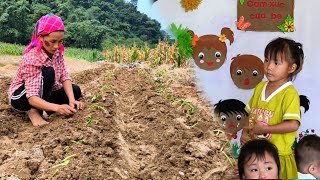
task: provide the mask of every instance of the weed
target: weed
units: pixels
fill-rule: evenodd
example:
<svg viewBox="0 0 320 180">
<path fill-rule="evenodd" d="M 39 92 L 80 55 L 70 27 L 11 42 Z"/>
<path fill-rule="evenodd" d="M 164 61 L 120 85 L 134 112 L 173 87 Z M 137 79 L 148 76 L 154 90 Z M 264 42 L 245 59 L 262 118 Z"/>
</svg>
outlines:
<svg viewBox="0 0 320 180">
<path fill-rule="evenodd" d="M 59 175 L 59 170 L 57 168 L 56 170 L 53 174 L 52 172 L 52 177 L 56 177 L 55 176 Z"/>
<path fill-rule="evenodd" d="M 155 76 L 158 77 L 162 77 L 167 74 L 167 70 L 163 69 L 165 70 L 160 70 L 156 72 Z"/>
<path fill-rule="evenodd" d="M 196 112 L 197 108 L 197 107 L 191 104 L 192 103 L 184 99 L 178 98 L 174 100 L 173 103 L 174 105 L 180 103 L 182 104 L 178 107 L 181 108 L 182 108 L 186 106 L 188 107 L 188 109 L 186 113 L 187 113 L 187 116 L 191 116 L 192 115 Z"/>
<path fill-rule="evenodd" d="M 115 73 L 113 69 L 112 71 L 108 71 L 105 75 L 104 77 L 107 78 L 104 80 L 107 80 L 115 76 L 114 75 Z"/>
<path fill-rule="evenodd" d="M 98 94 L 95 94 L 92 98 L 90 102 L 92 103 L 96 101 L 96 100 L 101 98 L 101 94 L 97 93 Z"/>
<path fill-rule="evenodd" d="M 200 122 L 203 120 L 201 119 L 199 120 L 194 124 L 190 127 L 192 128 L 196 127 L 199 123 Z"/>
<path fill-rule="evenodd" d="M 67 166 L 69 163 L 71 158 L 75 157 L 77 155 L 75 154 L 68 156 L 64 159 L 63 158 L 62 163 L 52 166 L 51 169 L 53 169 L 63 166 Z"/>
<path fill-rule="evenodd" d="M 138 60 L 139 56 L 138 48 L 137 48 L 135 44 L 134 44 L 132 48 L 131 49 L 131 63 L 134 62 L 136 62 Z"/>
<path fill-rule="evenodd" d="M 225 132 L 223 130 L 217 129 L 212 131 L 214 132 L 212 133 L 215 133 L 215 135 L 224 134 Z"/>
<path fill-rule="evenodd" d="M 89 115 L 85 118 L 87 118 L 87 121 L 85 123 L 86 126 L 92 125 L 93 123 L 97 124 L 101 121 L 95 119 L 90 115 Z"/>
<path fill-rule="evenodd" d="M 155 57 L 155 60 L 151 62 L 150 67 L 154 68 L 159 65 L 161 65 L 161 57 L 157 57 L 156 59 Z"/>
<path fill-rule="evenodd" d="M 138 75 L 144 77 L 148 76 L 149 73 L 144 69 L 138 69 Z"/>
<path fill-rule="evenodd" d="M 112 88 L 111 85 L 106 84 L 102 86 L 101 91 L 104 92 L 111 92 Z"/>
<path fill-rule="evenodd" d="M 109 111 L 102 106 L 101 106 L 98 104 L 94 104 L 89 107 L 90 110 L 94 109 L 98 110 L 102 110 L 104 114 L 110 115 L 108 114 L 110 114 Z"/>
<path fill-rule="evenodd" d="M 77 145 L 85 143 L 83 142 L 85 141 L 81 139 L 79 140 L 75 141 L 77 140 L 75 140 L 70 141 L 74 144 L 78 144 Z"/>
</svg>

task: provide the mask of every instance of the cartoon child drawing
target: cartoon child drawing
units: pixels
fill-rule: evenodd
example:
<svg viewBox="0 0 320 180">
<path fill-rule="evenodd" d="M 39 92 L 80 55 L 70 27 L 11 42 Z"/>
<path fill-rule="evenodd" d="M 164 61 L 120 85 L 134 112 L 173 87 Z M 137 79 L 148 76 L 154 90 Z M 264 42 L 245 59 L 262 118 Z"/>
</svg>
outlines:
<svg viewBox="0 0 320 180">
<path fill-rule="evenodd" d="M 241 130 L 243 127 L 244 123 L 247 119 L 245 118 L 248 118 L 248 114 L 245 110 L 245 106 L 246 106 L 242 101 L 235 99 L 228 99 L 226 100 L 221 100 L 217 103 L 214 106 L 214 114 L 218 116 L 220 119 L 224 128 L 226 134 L 229 139 L 236 139 L 237 137 L 237 132 Z"/>
<path fill-rule="evenodd" d="M 242 55 L 238 54 L 237 56 L 232 58 L 232 61 L 230 67 L 230 74 L 232 79 L 234 83 L 238 88 L 245 89 L 251 89 L 255 87 L 262 80 L 264 76 L 264 65 L 262 60 L 256 56 L 247 54 L 246 55 Z"/>
<path fill-rule="evenodd" d="M 225 42 L 228 38 L 230 45 L 232 44 L 234 40 L 233 33 L 229 28 L 224 27 L 221 31 L 221 35 L 217 36 L 218 35 L 204 35 L 199 37 L 192 31 L 190 31 L 193 41 L 192 39 L 193 53 L 193 58 L 195 62 L 196 65 L 201 69 L 212 71 L 218 69 L 224 64 L 227 54 L 227 47 Z"/>
</svg>

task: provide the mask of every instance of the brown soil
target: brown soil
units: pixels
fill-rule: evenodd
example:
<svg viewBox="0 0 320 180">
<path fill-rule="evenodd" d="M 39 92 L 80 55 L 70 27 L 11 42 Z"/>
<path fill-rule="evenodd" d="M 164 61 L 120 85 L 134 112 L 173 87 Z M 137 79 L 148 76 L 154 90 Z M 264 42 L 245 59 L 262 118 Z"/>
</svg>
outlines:
<svg viewBox="0 0 320 180">
<path fill-rule="evenodd" d="M 6 92 L 10 83 L 12 76 L 11 70 L 16 70 L 18 63 L 14 61 L 10 63 L 3 60 L 7 65 L 0 67 L 0 172 L 0 178 L 23 179 L 232 179 L 237 178 L 236 172 L 227 159 L 223 152 L 227 152 L 226 148 L 222 148 L 227 140 L 223 134 L 216 135 L 213 130 L 220 129 L 218 122 L 213 116 L 211 107 L 201 96 L 195 85 L 192 68 L 187 68 L 170 70 L 168 65 L 157 68 L 150 68 L 146 65 L 130 68 L 110 63 L 83 64 L 73 60 L 66 64 L 72 73 L 73 81 L 78 84 L 82 89 L 87 108 L 71 117 L 63 117 L 55 115 L 49 117 L 50 124 L 40 128 L 34 128 L 24 113 L 16 111 L 8 105 Z"/>
</svg>

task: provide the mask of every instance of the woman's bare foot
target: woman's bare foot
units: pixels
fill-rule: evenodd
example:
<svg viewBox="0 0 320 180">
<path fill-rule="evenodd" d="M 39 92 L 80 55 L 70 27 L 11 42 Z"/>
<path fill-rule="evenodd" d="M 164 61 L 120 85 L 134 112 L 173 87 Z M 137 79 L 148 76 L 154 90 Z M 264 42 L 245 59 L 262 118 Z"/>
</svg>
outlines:
<svg viewBox="0 0 320 180">
<path fill-rule="evenodd" d="M 34 127 L 35 126 L 43 126 L 47 124 L 49 124 L 49 122 L 45 121 L 40 114 L 39 110 L 31 108 L 28 112 L 28 114 L 27 112 L 28 116 L 30 119 Z"/>
</svg>

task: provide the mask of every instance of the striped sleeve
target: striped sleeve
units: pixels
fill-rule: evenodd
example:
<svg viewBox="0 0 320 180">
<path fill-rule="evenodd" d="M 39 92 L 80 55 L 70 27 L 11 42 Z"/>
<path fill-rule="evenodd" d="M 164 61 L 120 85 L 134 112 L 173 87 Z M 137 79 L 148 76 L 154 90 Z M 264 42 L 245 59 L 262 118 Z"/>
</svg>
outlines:
<svg viewBox="0 0 320 180">
<path fill-rule="evenodd" d="M 295 89 L 290 89 L 286 94 L 283 101 L 282 108 L 284 113 L 283 118 L 285 120 L 296 120 L 300 121 L 300 100 L 299 95 Z"/>
</svg>

